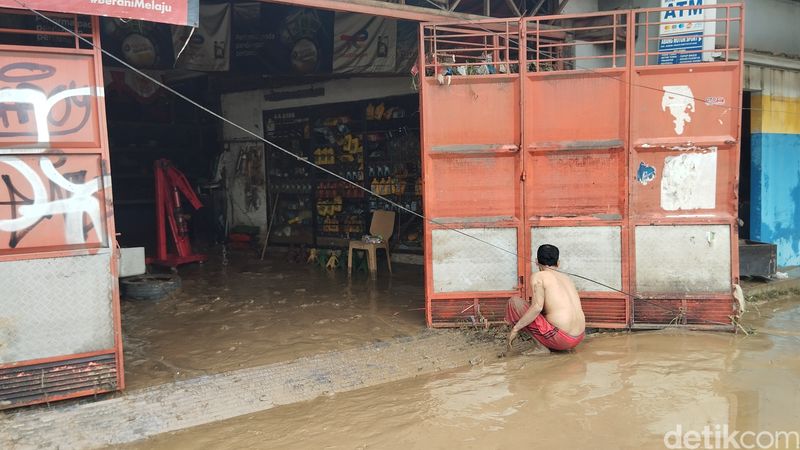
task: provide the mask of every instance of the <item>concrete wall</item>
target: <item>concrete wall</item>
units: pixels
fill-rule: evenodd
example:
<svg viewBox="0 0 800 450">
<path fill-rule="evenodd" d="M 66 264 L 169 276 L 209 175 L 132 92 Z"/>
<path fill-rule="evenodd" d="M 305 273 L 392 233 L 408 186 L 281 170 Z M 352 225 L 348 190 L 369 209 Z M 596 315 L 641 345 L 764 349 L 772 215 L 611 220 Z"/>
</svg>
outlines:
<svg viewBox="0 0 800 450">
<path fill-rule="evenodd" d="M 253 209 L 246 200 L 245 192 L 246 184 L 244 178 L 237 175 L 236 167 L 242 151 L 254 145 L 260 146 L 263 150 L 263 145 L 254 141 L 256 138 L 248 133 L 229 124 L 225 123 L 223 127 L 224 150 L 219 162 L 218 174 L 224 174 L 228 194 L 227 213 L 229 229 L 239 225 L 257 226 L 264 233 L 267 217 L 266 182 L 261 183 L 257 188 L 259 199 L 259 207 Z M 243 92 L 223 95 L 221 99 L 222 115 L 237 124 L 259 136 L 263 136 L 262 127 L 260 93 L 253 93 Z M 261 170 L 265 175 L 264 164 L 265 159 L 262 154 L 261 163 Z"/>
<path fill-rule="evenodd" d="M 362 100 L 415 93 L 409 77 L 393 77 L 391 78 L 357 78 L 343 79 L 277 89 L 269 89 L 223 94 L 221 100 L 223 114 L 226 118 L 263 138 L 263 112 L 265 111 Z M 238 225 L 257 226 L 265 233 L 268 217 L 268 203 L 266 199 L 266 184 L 258 189 L 258 195 L 262 196 L 259 207 L 255 209 L 249 208 L 245 200 L 245 187 L 243 179 L 235 171 L 242 149 L 252 146 L 255 137 L 240 129 L 226 123 L 223 127 L 223 140 L 227 142 L 227 148 L 220 161 L 220 171 L 225 173 L 228 183 L 228 215 L 230 228 Z M 275 101 L 265 99 L 265 95 L 282 94 L 305 90 L 312 87 L 325 89 L 323 95 L 306 98 L 298 98 Z M 263 167 L 268 152 L 279 151 L 265 144 L 266 150 L 262 162 Z"/>
<path fill-rule="evenodd" d="M 778 247 L 778 264 L 782 266 L 800 265 L 800 71 L 763 67 L 748 67 L 745 76 L 746 83 L 750 89 L 757 90 L 752 95 L 751 132 L 752 165 L 751 170 L 751 237 L 755 240 L 776 243 Z"/>
</svg>

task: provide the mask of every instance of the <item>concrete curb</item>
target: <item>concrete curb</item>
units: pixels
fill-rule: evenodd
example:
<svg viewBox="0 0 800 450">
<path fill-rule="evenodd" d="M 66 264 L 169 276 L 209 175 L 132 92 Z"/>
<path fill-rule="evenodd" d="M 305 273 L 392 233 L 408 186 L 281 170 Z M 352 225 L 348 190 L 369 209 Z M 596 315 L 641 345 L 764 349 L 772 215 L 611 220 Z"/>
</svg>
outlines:
<svg viewBox="0 0 800 450">
<path fill-rule="evenodd" d="M 748 282 L 742 285 L 743 290 L 745 297 L 748 301 L 756 301 L 769 298 L 792 294 L 800 290 L 800 278 L 790 278 L 783 280 L 773 280 L 765 282 Z"/>
<path fill-rule="evenodd" d="M 285 362 L 180 381 L 137 391 L 101 401 L 20 411 L 0 416 L 0 449 L 50 448 L 69 449 L 76 448 L 92 448 L 131 442 L 166 432 L 178 430 L 269 409 L 274 407 L 313 399 L 321 395 L 340 393 L 485 361 L 496 358 L 501 345 L 490 339 L 481 339 L 456 331 L 427 331 L 418 336 L 374 343 L 365 347 L 327 353 Z"/>
</svg>

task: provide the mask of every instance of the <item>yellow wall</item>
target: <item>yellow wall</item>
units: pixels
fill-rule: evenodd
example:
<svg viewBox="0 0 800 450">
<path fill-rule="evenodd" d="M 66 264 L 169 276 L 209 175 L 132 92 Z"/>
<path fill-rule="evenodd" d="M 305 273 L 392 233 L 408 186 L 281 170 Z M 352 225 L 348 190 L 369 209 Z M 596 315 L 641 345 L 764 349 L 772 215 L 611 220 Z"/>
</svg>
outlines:
<svg viewBox="0 0 800 450">
<path fill-rule="evenodd" d="M 751 120 L 751 133 L 759 133 L 800 134 L 800 98 L 780 97 L 758 94 L 754 93 L 751 98 L 751 105 L 752 109 Z"/>
</svg>

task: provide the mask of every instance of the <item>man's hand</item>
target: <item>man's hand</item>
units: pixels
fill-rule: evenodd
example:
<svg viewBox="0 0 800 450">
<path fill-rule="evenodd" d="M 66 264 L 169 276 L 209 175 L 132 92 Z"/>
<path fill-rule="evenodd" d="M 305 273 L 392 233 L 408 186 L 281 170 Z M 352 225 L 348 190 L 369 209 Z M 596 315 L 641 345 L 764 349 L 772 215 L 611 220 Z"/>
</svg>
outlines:
<svg viewBox="0 0 800 450">
<path fill-rule="evenodd" d="M 518 336 L 519 331 L 514 327 L 513 327 L 510 332 L 508 338 L 507 346 L 510 351 L 513 342 Z"/>
</svg>

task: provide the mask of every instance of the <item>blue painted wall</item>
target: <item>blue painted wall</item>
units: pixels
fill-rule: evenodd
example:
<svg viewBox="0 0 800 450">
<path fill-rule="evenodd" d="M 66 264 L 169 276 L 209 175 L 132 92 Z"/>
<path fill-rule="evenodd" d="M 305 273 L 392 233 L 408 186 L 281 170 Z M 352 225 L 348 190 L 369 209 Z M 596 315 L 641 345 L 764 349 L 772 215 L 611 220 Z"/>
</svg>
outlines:
<svg viewBox="0 0 800 450">
<path fill-rule="evenodd" d="M 762 133 L 752 133 L 751 138 L 752 160 L 751 165 L 751 238 L 758 241 L 774 243 L 778 245 L 778 266 L 800 266 L 800 134 Z"/>
</svg>

